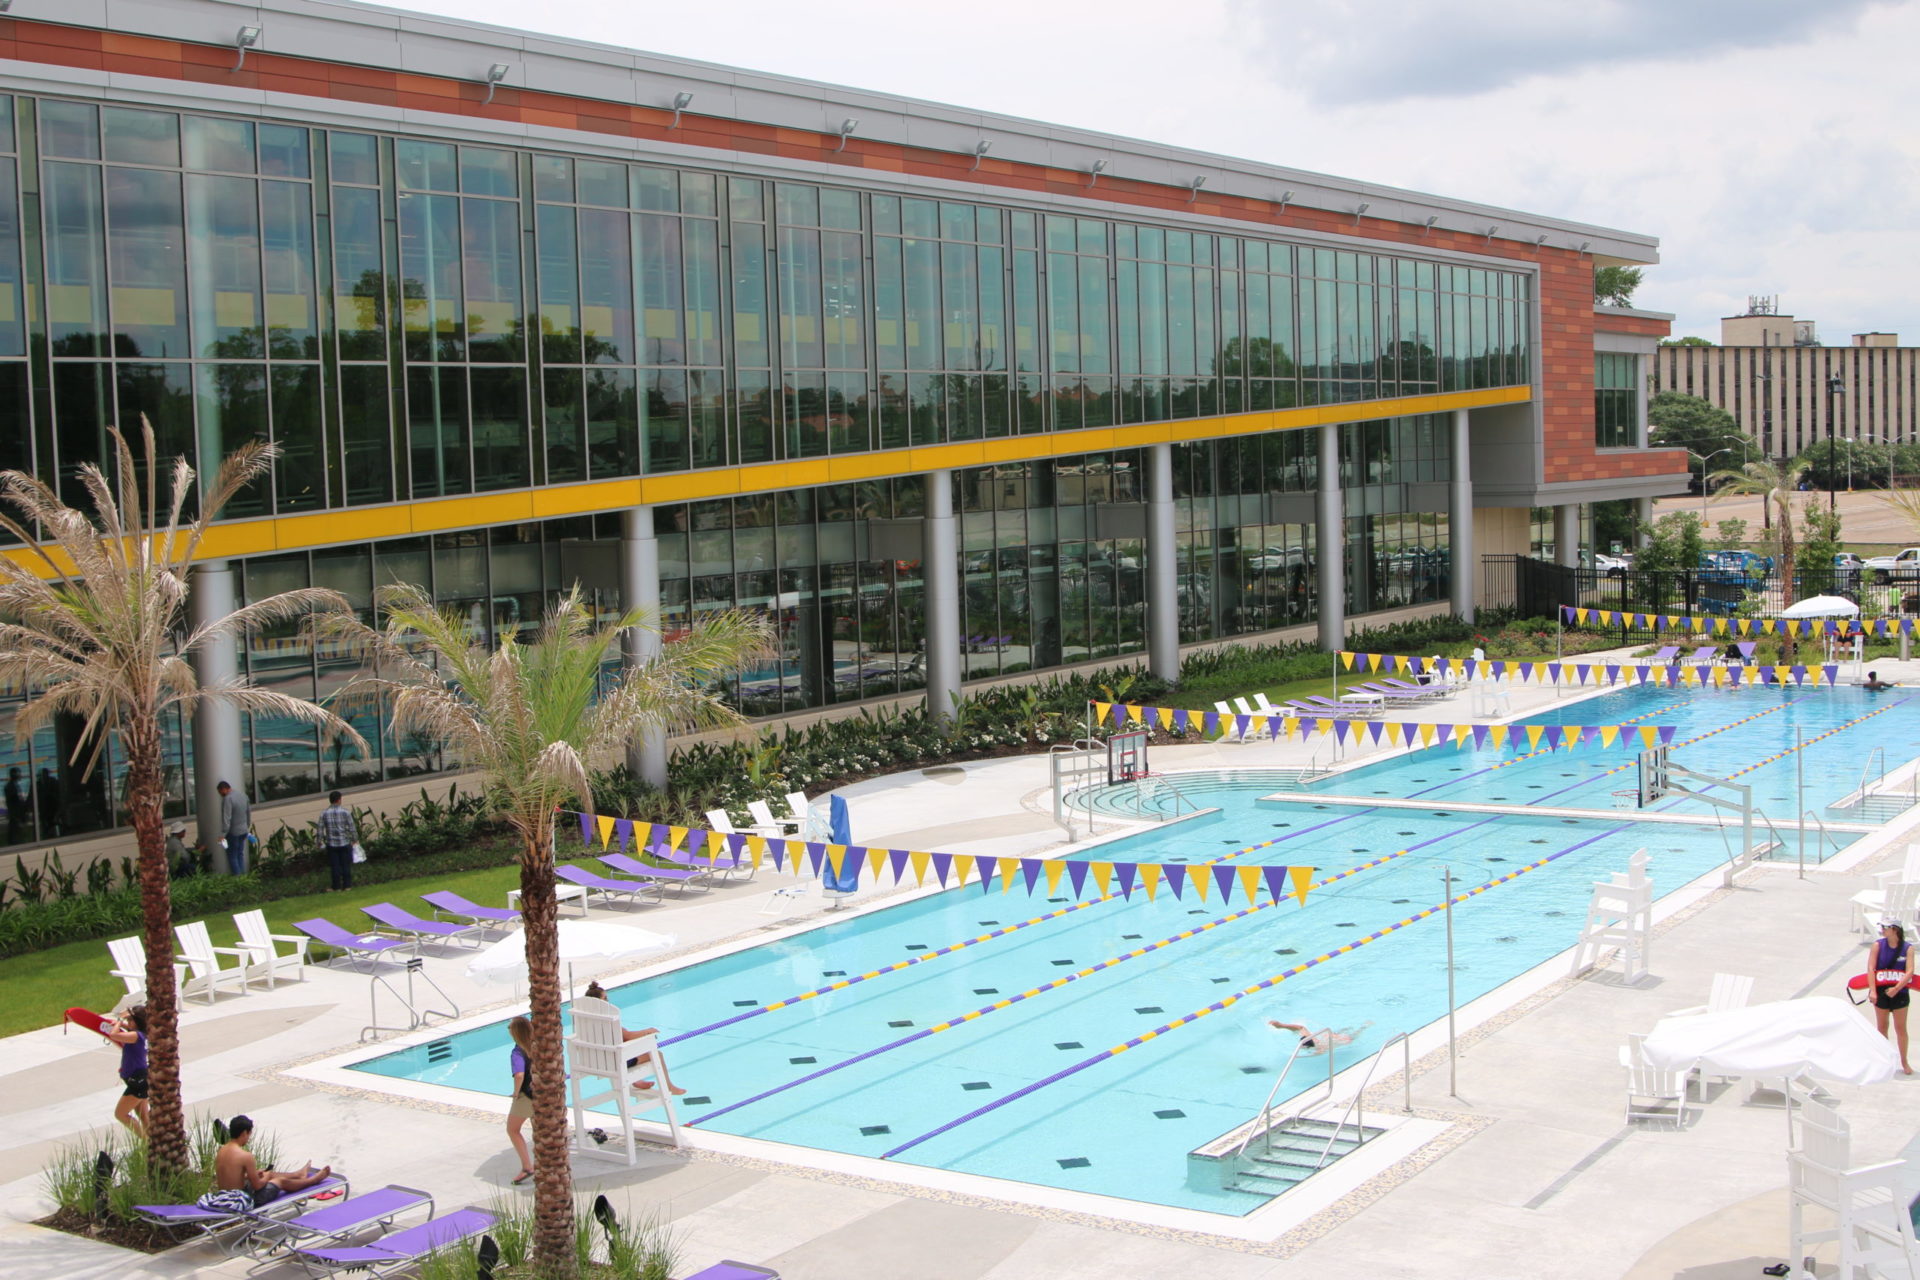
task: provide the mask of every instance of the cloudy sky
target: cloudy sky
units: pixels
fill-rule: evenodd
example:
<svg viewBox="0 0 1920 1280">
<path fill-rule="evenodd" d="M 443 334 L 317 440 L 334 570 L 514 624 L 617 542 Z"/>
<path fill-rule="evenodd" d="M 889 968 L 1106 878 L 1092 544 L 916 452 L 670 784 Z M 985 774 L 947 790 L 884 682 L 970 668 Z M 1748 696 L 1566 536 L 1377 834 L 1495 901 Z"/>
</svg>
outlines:
<svg viewBox="0 0 1920 1280">
<path fill-rule="evenodd" d="M 1676 331 L 1718 340 L 1718 317 L 1743 311 L 1748 294 L 1778 294 L 1783 311 L 1818 322 L 1822 341 L 1843 345 L 1854 331 L 1891 330 L 1920 346 L 1920 302 L 1913 296 L 1920 241 L 1915 165 L 1920 158 L 1919 0 L 1182 0 L 970 0 L 966 5 L 902 4 L 897 0 L 706 0 L 700 5 L 640 5 L 593 0 L 529 8 L 506 0 L 401 0 L 402 7 L 987 109 L 1658 235 L 1665 264 L 1649 270 L 1636 304 L 1677 314 Z"/>
</svg>

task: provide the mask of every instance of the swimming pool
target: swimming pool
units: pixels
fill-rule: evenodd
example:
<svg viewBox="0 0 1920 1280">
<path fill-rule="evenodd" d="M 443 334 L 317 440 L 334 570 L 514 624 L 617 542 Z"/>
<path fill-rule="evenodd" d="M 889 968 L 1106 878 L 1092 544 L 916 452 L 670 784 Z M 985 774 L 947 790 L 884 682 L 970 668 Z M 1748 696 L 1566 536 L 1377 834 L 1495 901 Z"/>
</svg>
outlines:
<svg viewBox="0 0 1920 1280">
<path fill-rule="evenodd" d="M 611 993 L 632 1024 L 661 1027 L 676 1081 L 690 1089 L 682 1113 L 706 1130 L 876 1158 L 904 1146 L 894 1161 L 1220 1214 L 1245 1215 L 1266 1197 L 1189 1185 L 1186 1153 L 1247 1120 L 1265 1097 L 1292 1043 L 1263 1025 L 1267 1017 L 1356 1030 L 1336 1064 L 1359 1062 L 1395 1033 L 1430 1024 L 1446 1010 L 1443 931 L 1434 917 L 1329 955 L 1441 902 L 1441 866 L 1451 867 L 1457 892 L 1550 861 L 1455 906 L 1458 998 L 1464 1004 L 1571 946 L 1583 921 L 1590 883 L 1648 848 L 1658 891 L 1666 893 L 1723 863 L 1716 832 L 1600 819 L 1447 813 L 1447 801 L 1591 805 L 1632 782 L 1629 752 L 1586 750 L 1530 756 L 1439 747 L 1362 767 L 1320 785 L 1351 794 L 1419 795 L 1437 808 L 1391 811 L 1262 802 L 1271 784 L 1222 776 L 1203 788 L 1220 812 L 1102 846 L 1101 858 L 1316 865 L 1321 886 L 1306 901 L 1253 909 L 1168 894 L 1097 901 L 962 888 L 926 896 L 630 984 Z M 1824 803 L 1857 786 L 1866 733 L 1896 761 L 1920 753 L 1920 699 L 1764 688 L 1739 692 L 1627 689 L 1563 708 L 1559 722 L 1676 723 L 1690 767 L 1724 774 L 1748 768 L 1805 735 L 1806 794 Z M 359 1063 L 354 1069 L 503 1096 L 509 1091 L 505 1026 L 496 1023 Z M 908 1147 L 917 1138 L 1133 1038 L 1289 970 L 1284 981 Z M 969 946 L 810 999 L 793 997 L 974 939 Z M 1766 796 L 1780 793 L 1777 760 L 1742 776 Z M 1317 1060 L 1288 1083 L 1304 1092 L 1325 1076 Z"/>
</svg>

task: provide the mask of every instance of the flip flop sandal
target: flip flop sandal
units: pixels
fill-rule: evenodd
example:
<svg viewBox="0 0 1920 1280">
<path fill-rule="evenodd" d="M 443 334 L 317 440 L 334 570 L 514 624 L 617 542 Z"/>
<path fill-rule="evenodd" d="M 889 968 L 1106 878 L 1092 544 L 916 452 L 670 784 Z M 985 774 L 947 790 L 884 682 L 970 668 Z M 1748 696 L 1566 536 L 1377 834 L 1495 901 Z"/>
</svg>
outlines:
<svg viewBox="0 0 1920 1280">
<path fill-rule="evenodd" d="M 337 1188 L 317 1195 L 313 1197 L 315 1201 L 320 1202 L 330 1201 L 341 1197 L 345 1193 Z"/>
<path fill-rule="evenodd" d="M 533 1170 L 527 1169 L 523 1169 L 519 1174 L 512 1179 L 512 1185 L 521 1185 L 533 1176 Z"/>
<path fill-rule="evenodd" d="M 1763 1275 L 1782 1277 L 1789 1275 L 1791 1268 L 1785 1261 L 1767 1266 L 1762 1268 Z"/>
</svg>

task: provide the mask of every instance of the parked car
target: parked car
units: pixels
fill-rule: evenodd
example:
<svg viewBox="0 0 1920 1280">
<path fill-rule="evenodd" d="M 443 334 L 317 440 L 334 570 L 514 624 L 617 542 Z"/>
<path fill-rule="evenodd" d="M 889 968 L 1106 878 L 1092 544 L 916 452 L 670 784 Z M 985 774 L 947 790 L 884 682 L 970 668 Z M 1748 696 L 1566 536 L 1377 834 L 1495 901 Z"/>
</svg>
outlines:
<svg viewBox="0 0 1920 1280">
<path fill-rule="evenodd" d="M 1247 562 L 1248 571 L 1256 573 L 1269 572 L 1281 572 L 1306 566 L 1306 555 L 1303 548 L 1297 546 L 1293 547 L 1267 546 L 1249 554 Z"/>
<path fill-rule="evenodd" d="M 1837 586 L 1855 587 L 1860 582 L 1866 561 L 1854 552 L 1842 552 L 1833 556 L 1834 579 Z"/>
<path fill-rule="evenodd" d="M 1604 553 L 1596 553 L 1593 557 L 1593 566 L 1595 570 L 1609 576 L 1623 576 L 1631 567 L 1631 561 L 1625 557 Z"/>
<path fill-rule="evenodd" d="M 1890 556 L 1879 556 L 1866 559 L 1862 565 L 1862 569 L 1871 581 L 1883 583 L 1897 580 L 1906 581 L 1920 580 L 1920 547 L 1910 547 Z"/>
</svg>

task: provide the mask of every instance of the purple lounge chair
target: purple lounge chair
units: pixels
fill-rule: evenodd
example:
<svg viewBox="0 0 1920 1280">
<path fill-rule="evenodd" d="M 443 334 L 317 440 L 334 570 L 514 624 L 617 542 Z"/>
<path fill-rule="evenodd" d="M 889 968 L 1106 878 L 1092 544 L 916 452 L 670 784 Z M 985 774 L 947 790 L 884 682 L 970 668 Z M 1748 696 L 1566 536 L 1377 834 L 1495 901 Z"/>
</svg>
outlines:
<svg viewBox="0 0 1920 1280">
<path fill-rule="evenodd" d="M 684 868 L 663 868 L 650 865 L 627 855 L 616 853 L 605 853 L 596 856 L 603 862 L 624 874 L 675 886 L 678 893 L 684 895 L 689 888 L 697 887 L 705 891 L 710 889 L 713 877 L 710 869 L 693 863 Z"/>
<path fill-rule="evenodd" d="M 664 900 L 660 880 L 631 881 L 609 878 L 576 866 L 556 867 L 556 875 L 561 879 L 587 889 L 590 895 L 597 895 L 604 900 L 623 898 L 630 903 L 645 902 L 645 895 L 651 894 L 654 902 Z"/>
<path fill-rule="evenodd" d="M 422 899 L 434 907 L 436 920 L 445 915 L 466 918 L 472 925 L 483 926 L 487 924 L 510 925 L 520 922 L 521 913 L 516 909 L 483 907 L 452 891 L 437 891 L 421 894 Z"/>
<path fill-rule="evenodd" d="M 730 1260 L 724 1260 L 686 1278 L 686 1280 L 780 1280 L 779 1273 L 771 1269 Z"/>
<path fill-rule="evenodd" d="M 245 1237 L 244 1250 L 257 1257 L 266 1258 L 291 1248 L 317 1245 L 352 1235 L 371 1228 L 388 1229 L 400 1214 L 425 1206 L 427 1218 L 433 1217 L 434 1201 L 432 1195 L 419 1189 L 391 1185 L 289 1218 L 267 1216 L 264 1211 L 256 1211 L 257 1228 Z"/>
<path fill-rule="evenodd" d="M 196 1236 L 213 1242 L 231 1255 L 249 1233 L 261 1225 L 261 1220 L 289 1213 L 321 1194 L 350 1191 L 350 1180 L 343 1175 L 334 1175 L 307 1189 L 287 1194 L 259 1209 L 244 1213 L 202 1209 L 197 1204 L 174 1205 L 137 1205 L 132 1208 L 143 1221 L 162 1228 L 177 1239 L 185 1240 Z"/>
<path fill-rule="evenodd" d="M 1660 646 L 1649 660 L 1652 665 L 1666 665 L 1674 663 L 1680 654 L 1680 646 Z"/>
<path fill-rule="evenodd" d="M 383 937 L 377 934 L 358 935 L 350 932 L 321 917 L 293 923 L 293 927 L 316 941 L 347 955 L 357 966 L 364 958 L 370 971 L 380 954 L 394 949 L 408 947 L 408 943 L 400 939 Z"/>
<path fill-rule="evenodd" d="M 348 1270 L 375 1278 L 414 1268 L 431 1254 L 482 1235 L 493 1228 L 497 1216 L 472 1205 L 455 1212 L 382 1237 L 367 1245 L 344 1247 L 297 1247 L 289 1254 L 314 1276 Z"/>
<path fill-rule="evenodd" d="M 751 879 L 755 871 L 750 858 L 720 851 L 719 846 L 724 843 L 723 838 L 717 834 L 710 836 L 706 848 L 713 851 L 713 857 L 704 852 L 696 854 L 686 850 L 669 849 L 663 842 L 648 849 L 648 853 L 682 867 L 742 875 L 742 878 Z"/>
<path fill-rule="evenodd" d="M 1735 642 L 1733 647 L 1738 651 L 1742 665 L 1752 665 L 1758 646 L 1757 641 Z"/>
<path fill-rule="evenodd" d="M 376 903 L 361 909 L 385 928 L 410 936 L 417 950 L 419 945 L 430 939 L 445 942 L 469 937 L 477 947 L 479 940 L 479 926 L 475 924 L 456 925 L 434 920 L 426 920 L 392 903 Z"/>
<path fill-rule="evenodd" d="M 1348 688 L 1394 702 L 1427 702 L 1433 697 L 1432 693 L 1424 690 L 1397 689 L 1378 682 L 1367 682 L 1353 685 Z"/>
</svg>

